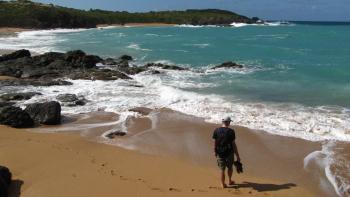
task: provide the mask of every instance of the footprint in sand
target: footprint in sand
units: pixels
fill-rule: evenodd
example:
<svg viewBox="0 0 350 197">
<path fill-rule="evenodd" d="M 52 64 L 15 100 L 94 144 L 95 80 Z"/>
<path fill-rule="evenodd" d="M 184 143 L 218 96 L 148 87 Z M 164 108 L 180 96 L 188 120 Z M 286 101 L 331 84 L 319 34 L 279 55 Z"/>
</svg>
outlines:
<svg viewBox="0 0 350 197">
<path fill-rule="evenodd" d="M 176 192 L 181 192 L 181 190 L 178 190 L 180 189 L 169 187 L 171 188 L 168 188 L 169 191 Z"/>
<path fill-rule="evenodd" d="M 140 178 L 136 179 L 141 182 L 145 183 L 145 180 L 144 180 Z"/>
<path fill-rule="evenodd" d="M 105 167 L 107 164 L 108 163 L 103 163 L 102 162 L 101 167 Z"/>
<path fill-rule="evenodd" d="M 220 187 L 212 186 L 208 186 L 209 190 L 210 189 L 222 190 L 222 188 Z"/>
<path fill-rule="evenodd" d="M 163 192 L 163 190 L 159 188 L 155 187 L 151 187 L 151 190 L 162 192 Z"/>
<path fill-rule="evenodd" d="M 127 181 L 128 179 L 122 176 L 118 176 L 120 177 L 120 180 Z"/>
</svg>

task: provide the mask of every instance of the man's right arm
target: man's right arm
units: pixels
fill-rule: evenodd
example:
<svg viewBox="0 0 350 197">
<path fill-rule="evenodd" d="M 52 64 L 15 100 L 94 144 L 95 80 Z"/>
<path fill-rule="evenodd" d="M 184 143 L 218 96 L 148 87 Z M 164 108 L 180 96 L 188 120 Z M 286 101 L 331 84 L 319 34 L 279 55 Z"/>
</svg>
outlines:
<svg viewBox="0 0 350 197">
<path fill-rule="evenodd" d="M 233 144 L 234 153 L 236 156 L 238 161 L 240 161 L 240 157 L 238 151 L 237 145 L 236 144 L 234 140 L 232 144 Z"/>
</svg>

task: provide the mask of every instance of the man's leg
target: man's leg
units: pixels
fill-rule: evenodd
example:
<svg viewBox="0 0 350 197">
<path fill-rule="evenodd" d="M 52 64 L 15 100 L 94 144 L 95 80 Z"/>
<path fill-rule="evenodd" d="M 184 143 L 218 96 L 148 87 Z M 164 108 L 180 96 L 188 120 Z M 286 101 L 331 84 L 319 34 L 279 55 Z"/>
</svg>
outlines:
<svg viewBox="0 0 350 197">
<path fill-rule="evenodd" d="M 226 161 L 227 161 L 228 175 L 229 181 L 229 185 L 233 185 L 234 183 L 233 179 L 232 181 L 233 170 L 234 158 L 233 154 L 229 156 Z"/>
<path fill-rule="evenodd" d="M 232 166 L 228 168 L 228 175 L 229 181 L 229 185 L 233 185 L 235 182 L 232 180 L 233 168 Z"/>
<path fill-rule="evenodd" d="M 226 188 L 227 186 L 225 182 L 225 169 L 221 170 L 221 184 L 223 188 Z"/>
</svg>

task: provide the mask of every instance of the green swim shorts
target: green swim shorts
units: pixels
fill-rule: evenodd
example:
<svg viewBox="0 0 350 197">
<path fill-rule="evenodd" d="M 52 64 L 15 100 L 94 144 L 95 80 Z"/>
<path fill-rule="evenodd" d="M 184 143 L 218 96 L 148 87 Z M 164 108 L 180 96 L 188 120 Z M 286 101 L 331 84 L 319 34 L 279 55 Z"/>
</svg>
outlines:
<svg viewBox="0 0 350 197">
<path fill-rule="evenodd" d="M 234 156 L 233 154 L 229 154 L 227 157 L 223 158 L 222 158 L 218 156 L 217 157 L 217 162 L 218 166 L 221 170 L 225 170 L 227 166 L 228 169 L 232 169 L 234 162 Z"/>
</svg>

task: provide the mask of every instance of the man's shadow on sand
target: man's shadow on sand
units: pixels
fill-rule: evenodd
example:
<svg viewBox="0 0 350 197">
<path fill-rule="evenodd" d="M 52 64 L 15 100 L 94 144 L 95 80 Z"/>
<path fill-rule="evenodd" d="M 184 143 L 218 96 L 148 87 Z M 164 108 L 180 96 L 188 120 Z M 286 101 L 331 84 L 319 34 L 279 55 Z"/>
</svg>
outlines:
<svg viewBox="0 0 350 197">
<path fill-rule="evenodd" d="M 248 182 L 244 182 L 240 184 L 235 184 L 232 186 L 229 187 L 232 188 L 236 188 L 234 189 L 245 188 L 251 188 L 259 192 L 276 191 L 285 189 L 289 189 L 293 187 L 296 187 L 297 185 L 293 183 L 281 184 L 268 184 L 256 183 Z"/>
<path fill-rule="evenodd" d="M 24 182 L 21 180 L 12 180 L 12 181 L 9 188 L 8 193 L 8 197 L 19 197 L 21 193 L 21 188 Z"/>
</svg>

